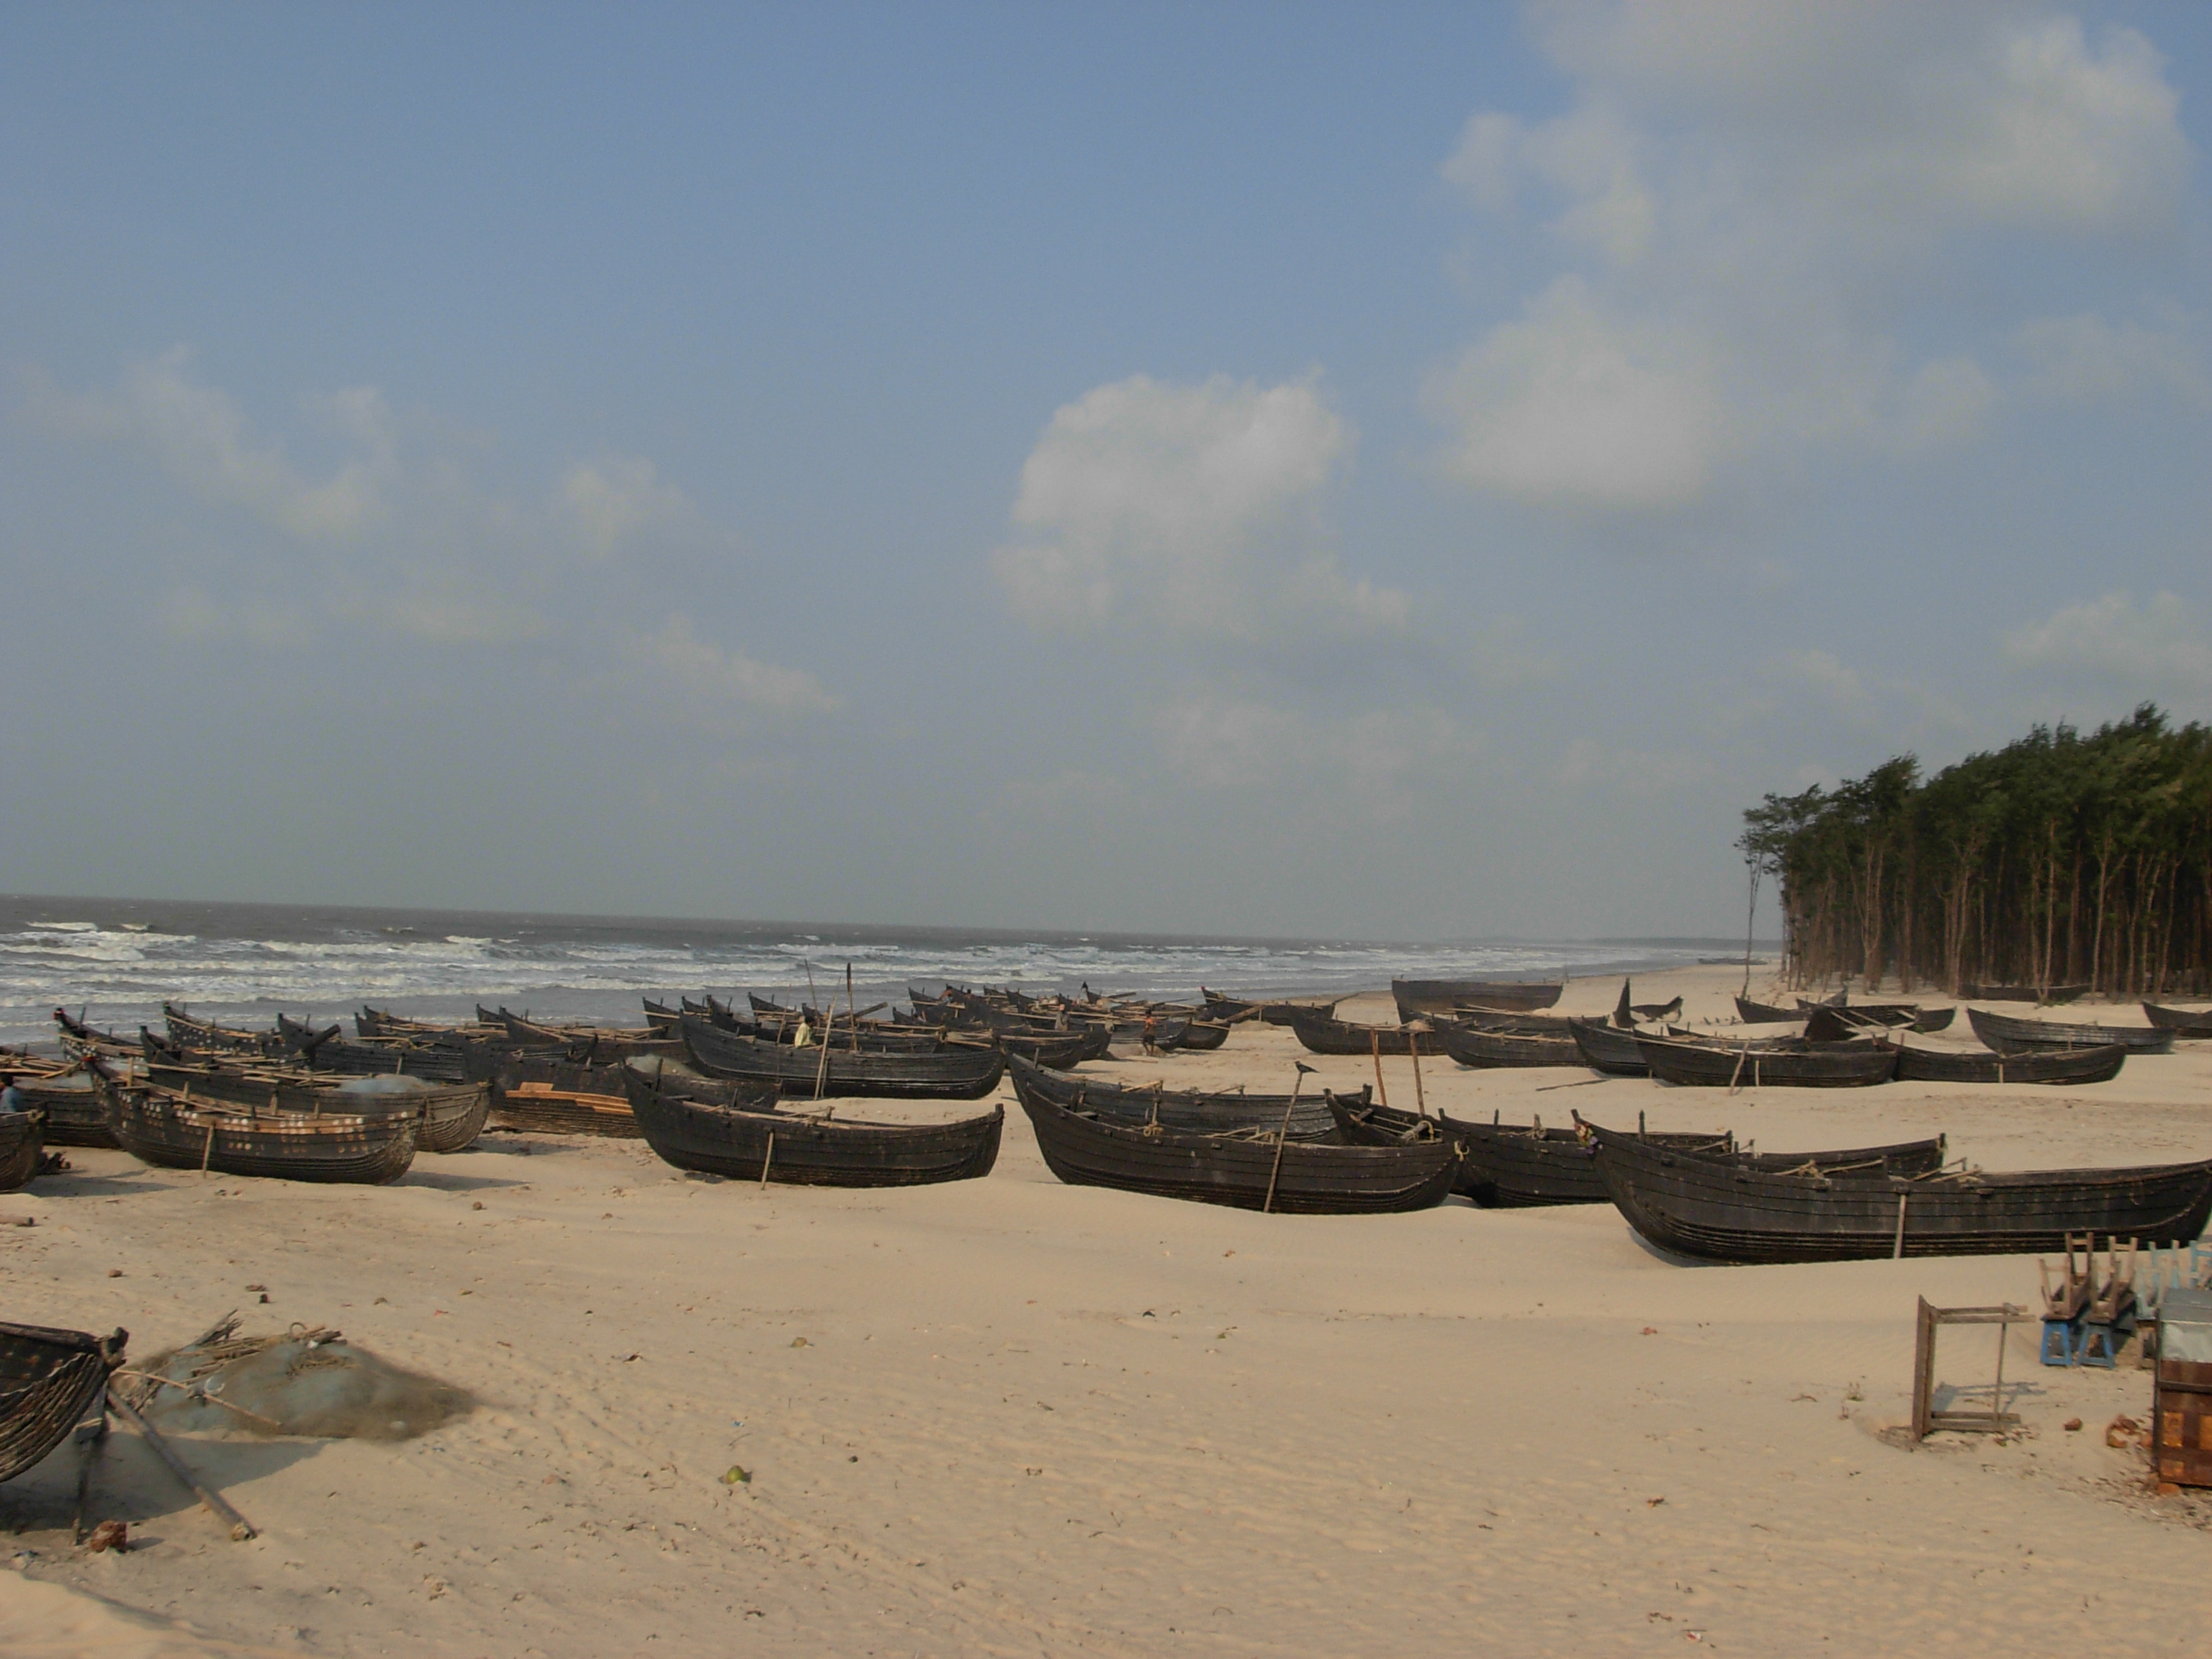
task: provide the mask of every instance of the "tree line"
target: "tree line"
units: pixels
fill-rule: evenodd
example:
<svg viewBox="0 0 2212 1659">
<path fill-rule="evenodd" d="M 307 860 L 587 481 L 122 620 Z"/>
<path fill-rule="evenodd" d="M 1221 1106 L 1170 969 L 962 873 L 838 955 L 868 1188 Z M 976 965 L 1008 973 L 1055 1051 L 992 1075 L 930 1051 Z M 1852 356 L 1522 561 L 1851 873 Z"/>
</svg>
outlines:
<svg viewBox="0 0 2212 1659">
<path fill-rule="evenodd" d="M 1802 988 L 1850 975 L 1870 986 L 1893 978 L 1905 992 L 1924 984 L 1965 995 L 1978 985 L 2077 986 L 2132 997 L 2204 992 L 2212 983 L 2212 729 L 2195 722 L 2177 726 L 2154 705 L 2084 736 L 2070 726 L 2039 726 L 2000 750 L 1972 755 L 1923 780 L 1916 757 L 1904 754 L 1833 788 L 1765 796 L 1737 842 L 1750 865 L 1753 907 L 1761 881 L 1778 882 L 1786 937 L 1785 977 Z"/>
</svg>

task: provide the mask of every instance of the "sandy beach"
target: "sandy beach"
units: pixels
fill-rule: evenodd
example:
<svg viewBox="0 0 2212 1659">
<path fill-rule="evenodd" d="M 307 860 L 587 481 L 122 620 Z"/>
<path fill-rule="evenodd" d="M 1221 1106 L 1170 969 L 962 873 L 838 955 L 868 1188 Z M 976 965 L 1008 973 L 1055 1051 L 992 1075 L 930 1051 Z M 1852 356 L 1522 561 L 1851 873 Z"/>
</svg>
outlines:
<svg viewBox="0 0 2212 1659">
<path fill-rule="evenodd" d="M 2009 1339 L 2022 1433 L 1904 1444 L 1916 1297 L 1943 1305 L 2034 1302 L 2033 1258 L 1972 1258 L 1735 1268 L 1681 1266 L 1642 1247 L 1610 1206 L 1352 1218 L 1275 1217 L 1059 1184 L 1007 1089 L 1006 1148 L 987 1180 L 888 1193 L 767 1188 L 680 1175 L 641 1144 L 494 1134 L 385 1188 L 322 1188 L 149 1170 L 119 1152 L 70 1152 L 77 1172 L 0 1199 L 0 1249 L 11 1320 L 131 1333 L 135 1357 L 186 1340 L 234 1308 L 252 1332 L 323 1322 L 387 1358 L 469 1389 L 481 1404 L 460 1422 L 402 1443 L 216 1437 L 181 1443 L 262 1533 L 234 1545 L 125 1430 L 113 1435 L 97 1474 L 94 1515 L 129 1521 L 135 1547 L 91 1557 L 72 1548 L 73 1451 L 0 1490 L 15 1571 L 0 1575 L 0 1650 L 16 1656 L 262 1653 L 586 1656 L 609 1653 L 1079 1654 L 1632 1653 L 1868 1654 L 1992 1640 L 2039 1653 L 2112 1643 L 2144 1655 L 2195 1650 L 2212 1500 L 2152 1496 L 2143 1454 L 2106 1446 L 2106 1423 L 2148 1411 L 2148 1371 L 2044 1369 L 2032 1320 Z M 1948 1134 L 1951 1152 L 1990 1168 L 2166 1162 L 2212 1154 L 2212 1057 L 2186 1048 L 2081 1091 L 1901 1084 L 1856 1091 L 1700 1091 L 1564 1071 L 1470 1072 L 1425 1061 L 1427 1103 L 1462 1115 L 1732 1130 L 1775 1152 Z M 1302 1058 L 1329 1085 L 1372 1080 L 1367 1063 L 1305 1056 L 1287 1030 L 1243 1024 L 1221 1052 L 1115 1063 L 1117 1078 L 1283 1088 Z M 1690 1023 L 1729 1021 L 1741 970 L 1713 967 L 1637 981 L 1638 1000 L 1685 992 Z M 1995 1334 L 1947 1334 L 1938 1377 L 1986 1384 Z M 1609 1010 L 1618 979 L 1571 984 L 1563 1012 Z M 1413 1103 L 1410 1063 L 1383 1062 L 1393 1104 Z M 854 1115 L 935 1116 L 965 1109 L 854 1104 Z M 1387 998 L 1365 998 L 1343 1017 L 1388 1018 Z"/>
</svg>

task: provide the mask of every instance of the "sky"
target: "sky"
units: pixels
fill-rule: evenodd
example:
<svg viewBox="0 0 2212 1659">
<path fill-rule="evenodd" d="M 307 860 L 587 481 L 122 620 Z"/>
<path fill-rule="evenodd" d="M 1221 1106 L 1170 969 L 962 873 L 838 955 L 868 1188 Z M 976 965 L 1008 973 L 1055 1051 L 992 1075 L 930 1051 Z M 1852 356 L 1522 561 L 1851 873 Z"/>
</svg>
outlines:
<svg viewBox="0 0 2212 1659">
<path fill-rule="evenodd" d="M 0 9 L 1 891 L 1372 939 L 1726 934 L 1742 926 L 1741 810 L 1910 750 L 1931 769 L 2051 720 L 2090 726 L 2154 699 L 2181 719 L 2212 716 L 2212 248 L 2203 165 L 2212 8 L 1599 0 L 1529 5 L 15 6 Z"/>
</svg>

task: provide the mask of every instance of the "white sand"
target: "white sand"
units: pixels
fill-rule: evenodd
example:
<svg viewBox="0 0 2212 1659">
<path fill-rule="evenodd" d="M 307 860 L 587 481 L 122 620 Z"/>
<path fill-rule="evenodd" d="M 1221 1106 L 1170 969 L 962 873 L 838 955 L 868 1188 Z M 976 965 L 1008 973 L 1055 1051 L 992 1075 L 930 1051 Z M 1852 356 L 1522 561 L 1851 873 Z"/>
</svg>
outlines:
<svg viewBox="0 0 2212 1659">
<path fill-rule="evenodd" d="M 401 1445 L 230 1439 L 182 1443 L 264 1533 L 235 1546 L 118 1430 L 100 1475 L 98 1514 L 130 1519 L 140 1546 L 121 1558 L 71 1551 L 72 1454 L 0 1490 L 25 1577 L 0 1572 L 0 1652 L 31 1655 L 219 1652 L 174 1627 L 259 1650 L 325 1653 L 1358 1654 L 1679 1652 L 1685 1635 L 1739 1654 L 1877 1654 L 1989 1641 L 2035 1654 L 2116 1644 L 2151 1655 L 2199 1647 L 2212 1503 L 2148 1495 L 2142 1454 L 2107 1449 L 2100 1431 L 2117 1412 L 2147 1414 L 2148 1373 L 2044 1370 L 2028 1324 L 2008 1357 L 2028 1432 L 2004 1445 L 1946 1435 L 1912 1452 L 1877 1437 L 1905 1417 L 1914 1305 L 2033 1302 L 2032 1259 L 1987 1258 L 1727 1269 L 1672 1265 L 1640 1247 L 1610 1207 L 1358 1218 L 1278 1218 L 1057 1184 L 1011 1104 L 1005 1152 L 988 1181 L 881 1194 L 769 1188 L 684 1178 L 638 1145 L 489 1137 L 474 1153 L 421 1159 L 396 1188 L 326 1188 L 147 1171 L 121 1153 L 71 1152 L 86 1178 L 0 1200 L 37 1226 L 0 1229 L 8 1318 L 88 1328 L 126 1325 L 142 1357 L 240 1307 L 252 1330 L 326 1322 L 386 1356 L 477 1390 L 485 1407 L 456 1427 Z M 1588 1073 L 1424 1068 L 1430 1103 L 1459 1113 L 1733 1128 L 1769 1150 L 1866 1144 L 1937 1132 L 1988 1167 L 2150 1162 L 2212 1154 L 2212 1055 L 2132 1059 L 2116 1083 L 2076 1092 L 1947 1085 L 1738 1095 L 1616 1080 L 1539 1092 Z M 1286 1086 L 1297 1050 L 1288 1032 L 1243 1025 L 1221 1053 L 1119 1065 L 1117 1076 Z M 1722 1018 L 1737 975 L 1715 969 L 1638 981 L 1638 1000 L 1690 990 L 1692 1019 Z M 1947 1336 L 1938 1375 L 1985 1383 L 1994 1334 Z M 1617 981 L 1571 987 L 1569 1009 L 1608 1009 Z M 1320 1060 L 1323 1080 L 1356 1085 L 1365 1062 Z M 1411 1103 L 1409 1063 L 1385 1061 L 1393 1103 Z M 161 1626 L 125 1618 L 59 1585 L 146 1611 Z"/>
</svg>

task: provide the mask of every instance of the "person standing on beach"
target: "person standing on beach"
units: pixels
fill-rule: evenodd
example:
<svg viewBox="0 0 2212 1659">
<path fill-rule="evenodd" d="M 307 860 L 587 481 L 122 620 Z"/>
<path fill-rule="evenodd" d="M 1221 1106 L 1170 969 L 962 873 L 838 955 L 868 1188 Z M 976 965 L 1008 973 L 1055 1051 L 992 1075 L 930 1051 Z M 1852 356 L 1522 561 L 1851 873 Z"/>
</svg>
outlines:
<svg viewBox="0 0 2212 1659">
<path fill-rule="evenodd" d="M 15 1114 L 23 1111 L 22 1098 L 13 1074 L 0 1073 L 0 1114 Z"/>
</svg>

